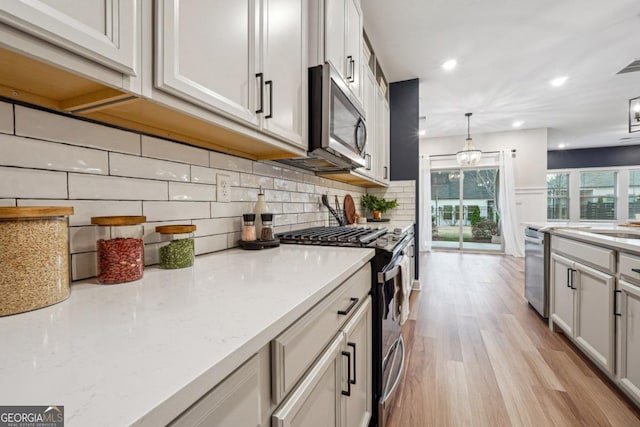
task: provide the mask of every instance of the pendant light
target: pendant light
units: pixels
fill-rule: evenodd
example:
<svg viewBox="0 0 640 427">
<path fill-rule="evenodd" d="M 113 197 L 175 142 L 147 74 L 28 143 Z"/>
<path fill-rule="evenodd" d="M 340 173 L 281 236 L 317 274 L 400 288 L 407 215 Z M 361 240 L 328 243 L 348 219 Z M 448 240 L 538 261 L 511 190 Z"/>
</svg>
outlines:
<svg viewBox="0 0 640 427">
<path fill-rule="evenodd" d="M 468 135 L 463 150 L 456 153 L 457 162 L 461 166 L 471 166 L 476 164 L 480 161 L 482 153 L 480 150 L 476 149 L 470 136 L 470 118 L 473 113 L 466 113 L 465 116 L 467 117 L 468 127 Z"/>
</svg>

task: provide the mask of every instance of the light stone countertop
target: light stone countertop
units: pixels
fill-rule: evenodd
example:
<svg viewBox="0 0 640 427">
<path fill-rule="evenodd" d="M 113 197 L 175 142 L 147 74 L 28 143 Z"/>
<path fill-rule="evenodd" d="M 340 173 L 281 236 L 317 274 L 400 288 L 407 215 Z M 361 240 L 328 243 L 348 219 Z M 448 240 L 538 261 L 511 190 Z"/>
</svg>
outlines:
<svg viewBox="0 0 640 427">
<path fill-rule="evenodd" d="M 278 248 L 259 251 L 230 250 L 197 257 L 193 268 L 178 270 L 146 269 L 143 280 L 119 285 L 98 285 L 93 282 L 80 282 L 73 285 L 70 299 L 55 305 L 27 313 L 0 318 L 0 379 L 0 404 L 5 405 L 64 405 L 66 426 L 164 426 L 218 383 L 366 263 L 375 253 L 371 249 L 284 245 Z"/>
<path fill-rule="evenodd" d="M 560 228 L 551 230 L 551 234 L 557 236 L 570 238 L 598 245 L 612 248 L 620 251 L 640 254 L 640 228 L 615 226 L 593 226 L 589 228 Z M 617 237 L 606 235 L 598 232 L 612 232 L 621 233 L 636 236 L 632 238 Z"/>
</svg>

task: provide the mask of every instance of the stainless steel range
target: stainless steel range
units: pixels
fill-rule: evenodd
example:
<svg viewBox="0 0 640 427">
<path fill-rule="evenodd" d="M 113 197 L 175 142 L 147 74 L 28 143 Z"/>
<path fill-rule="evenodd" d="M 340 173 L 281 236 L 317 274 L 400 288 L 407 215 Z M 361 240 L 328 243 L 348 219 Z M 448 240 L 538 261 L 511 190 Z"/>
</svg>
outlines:
<svg viewBox="0 0 640 427">
<path fill-rule="evenodd" d="M 397 285 L 396 281 L 400 280 L 400 272 L 399 263 L 403 256 L 415 257 L 415 251 L 413 227 L 397 228 L 390 232 L 387 228 L 343 226 L 339 227 L 316 227 L 277 234 L 282 244 L 294 244 L 374 248 L 376 253 L 372 261 L 372 284 L 370 293 L 372 297 L 372 395 L 374 406 L 370 427 L 384 427 L 397 394 L 396 390 L 403 372 L 405 356 L 405 348 L 401 333 L 400 318 L 392 314 L 394 309 Z"/>
</svg>

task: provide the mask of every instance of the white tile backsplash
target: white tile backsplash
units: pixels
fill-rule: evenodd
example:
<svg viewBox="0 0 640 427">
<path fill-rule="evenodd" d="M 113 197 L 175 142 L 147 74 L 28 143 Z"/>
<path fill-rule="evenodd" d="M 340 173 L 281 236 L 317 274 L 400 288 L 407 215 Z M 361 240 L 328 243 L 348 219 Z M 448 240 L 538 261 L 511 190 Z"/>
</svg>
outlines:
<svg viewBox="0 0 640 427">
<path fill-rule="evenodd" d="M 15 110 L 15 134 L 50 141 L 62 142 L 70 144 L 96 148 L 111 151 L 135 154 L 140 154 L 140 135 L 133 133 L 73 118 L 16 105 Z"/>
<path fill-rule="evenodd" d="M 0 159 L 2 165 L 28 168 L 78 172 L 94 174 L 108 174 L 108 153 L 104 151 L 61 144 L 10 135 L 0 134 Z"/>
<path fill-rule="evenodd" d="M 226 154 L 215 152 L 209 152 L 210 162 L 209 167 L 233 171 L 240 172 L 253 173 L 253 161 L 233 156 Z"/>
<path fill-rule="evenodd" d="M 241 214 L 253 211 L 259 186 L 264 188 L 270 211 L 275 214 L 275 231 L 283 231 L 327 224 L 328 210 L 319 204 L 319 194 L 328 193 L 331 201 L 336 193 L 342 200 L 345 193 L 351 193 L 357 201 L 365 189 L 336 182 L 270 162 L 258 162 L 80 120 L 71 117 L 16 105 L 16 135 L 12 135 L 14 104 L 0 102 L 0 206 L 74 206 L 75 213 L 69 217 L 73 280 L 95 276 L 95 256 L 96 226 L 89 224 L 92 216 L 147 215 L 147 222 L 144 226 L 146 264 L 156 264 L 159 236 L 155 231 L 156 225 L 197 224 L 196 253 L 201 254 L 237 246 L 242 225 Z M 228 203 L 215 201 L 217 174 L 228 175 L 231 186 L 232 201 Z"/>
<path fill-rule="evenodd" d="M 147 157 L 168 160 L 202 166 L 209 167 L 209 153 L 207 150 L 178 143 L 158 138 L 143 135 L 141 142 L 142 156 Z"/>
<path fill-rule="evenodd" d="M 274 189 L 274 178 L 242 173 L 240 175 L 240 185 L 243 187 L 259 188 L 266 189 Z"/>
<path fill-rule="evenodd" d="M 179 202 L 169 201 L 165 202 L 157 201 L 143 201 L 143 211 L 148 221 L 188 220 L 206 218 L 210 218 L 210 202 Z"/>
<path fill-rule="evenodd" d="M 95 252 L 89 252 L 87 253 L 72 254 L 71 261 L 72 272 L 72 276 L 73 280 L 79 280 L 96 276 L 96 265 L 97 261 Z"/>
<path fill-rule="evenodd" d="M 132 177 L 174 181 L 190 182 L 190 166 L 185 164 L 147 158 L 116 153 L 109 153 L 110 169 L 110 174 L 118 176 Z"/>
<path fill-rule="evenodd" d="M 278 178 L 282 177 L 283 169 L 282 167 L 260 162 L 255 162 L 253 166 L 253 173 L 257 175 L 269 176 Z"/>
<path fill-rule="evenodd" d="M 13 105 L 5 102 L 0 102 L 0 133 L 13 133 L 14 131 Z"/>
<path fill-rule="evenodd" d="M 195 251 L 196 255 L 223 250 L 227 248 L 227 234 L 218 234 L 220 235 L 215 235 L 195 238 Z"/>
<path fill-rule="evenodd" d="M 397 199 L 399 206 L 385 213 L 384 217 L 392 220 L 415 221 L 416 216 L 415 213 L 416 204 L 415 189 L 415 181 L 407 180 L 402 181 L 391 181 L 388 188 L 376 188 L 368 189 L 367 193 L 390 200 Z M 371 212 L 363 212 L 369 216 Z M 364 211 L 364 207 L 359 209 Z"/>
<path fill-rule="evenodd" d="M 55 172 L 38 170 L 7 167 L 0 167 L 0 198 L 26 197 L 33 198 L 67 198 L 67 174 L 64 172 Z"/>
<path fill-rule="evenodd" d="M 216 201 L 216 186 L 214 185 L 173 182 L 169 182 L 169 200 L 176 201 Z"/>
<path fill-rule="evenodd" d="M 69 198 L 74 199 L 98 199 L 121 200 L 166 200 L 168 192 L 168 183 L 162 181 L 105 176 L 78 174 L 69 174 Z"/>
<path fill-rule="evenodd" d="M 91 218 L 97 216 L 135 216 L 142 215 L 142 202 L 140 201 L 82 200 L 57 200 L 49 199 L 45 200 L 19 199 L 18 206 L 74 206 L 74 214 L 69 217 L 69 225 L 74 226 L 87 225 L 91 225 Z"/>
<path fill-rule="evenodd" d="M 206 219 L 198 220 L 194 220 L 193 223 L 196 227 L 195 235 L 198 237 L 210 235 L 222 234 L 241 231 L 242 225 L 242 221 L 240 215 L 239 217 Z"/>
</svg>

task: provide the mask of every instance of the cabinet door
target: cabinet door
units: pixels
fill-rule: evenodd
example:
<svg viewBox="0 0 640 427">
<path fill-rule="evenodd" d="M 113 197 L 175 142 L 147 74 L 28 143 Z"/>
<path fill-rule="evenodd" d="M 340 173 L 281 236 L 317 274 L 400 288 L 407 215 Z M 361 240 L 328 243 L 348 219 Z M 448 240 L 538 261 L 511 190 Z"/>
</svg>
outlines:
<svg viewBox="0 0 640 427">
<path fill-rule="evenodd" d="M 347 21 L 346 44 L 346 51 L 347 81 L 352 92 L 359 101 L 362 101 L 362 78 L 361 74 L 362 64 L 362 58 L 363 26 L 362 11 L 360 5 L 359 0 L 346 0 L 347 6 Z"/>
<path fill-rule="evenodd" d="M 257 125 L 259 121 L 256 111 L 259 107 L 256 97 L 259 79 L 256 75 L 256 58 L 258 15 L 255 0 L 162 0 L 157 2 L 156 39 L 156 87 L 211 110 Z"/>
<path fill-rule="evenodd" d="M 290 142 L 306 148 L 307 80 L 307 8 L 308 0 L 263 0 L 263 48 L 264 98 L 265 102 L 263 126 L 265 130 Z"/>
<path fill-rule="evenodd" d="M 580 263 L 575 263 L 576 276 L 577 321 L 575 325 L 575 335 L 576 341 L 594 360 L 611 373 L 614 373 L 614 326 L 613 303 L 615 284 L 615 278 L 609 274 L 603 273 Z"/>
<path fill-rule="evenodd" d="M 368 68 L 365 66 L 363 84 L 363 97 L 365 112 L 365 116 L 367 132 L 367 141 L 365 147 L 365 156 L 366 166 L 358 169 L 359 172 L 375 179 L 377 168 L 377 146 L 378 146 L 376 130 L 376 106 L 377 92 L 375 78 Z"/>
<path fill-rule="evenodd" d="M 323 427 L 339 425 L 340 417 L 341 376 L 344 344 L 344 336 L 340 333 L 331 343 L 285 402 L 277 409 L 272 418 L 274 427 Z"/>
<path fill-rule="evenodd" d="M 140 31 L 140 21 L 139 0 L 6 0 L 0 7 L 0 21 L 85 57 L 132 76 L 137 74 L 138 35 Z"/>
<path fill-rule="evenodd" d="M 342 77 L 346 79 L 347 68 L 346 55 L 346 34 L 347 20 L 346 3 L 353 0 L 325 0 L 325 26 L 324 30 L 325 38 L 325 60 L 331 63 Z"/>
<path fill-rule="evenodd" d="M 574 315 L 575 311 L 574 302 L 574 290 L 572 286 L 571 272 L 573 267 L 572 261 L 559 255 L 552 253 L 550 267 L 551 291 L 551 320 L 565 332 L 569 336 L 573 337 L 574 333 Z"/>
<path fill-rule="evenodd" d="M 377 180 L 388 183 L 390 178 L 389 175 L 389 158 L 390 126 L 389 107 L 386 98 L 379 88 L 377 88 L 376 115 L 376 137 L 378 142 L 378 146 L 376 150 L 376 154 L 378 158 L 377 165 Z"/>
<path fill-rule="evenodd" d="M 633 396 L 636 402 L 640 403 L 640 286 L 636 286 L 622 280 L 619 282 L 620 292 L 619 309 L 621 314 L 619 334 L 621 354 L 618 375 L 620 385 Z"/>
<path fill-rule="evenodd" d="M 351 366 L 347 364 L 343 370 L 343 376 L 342 387 L 347 390 L 349 395 L 342 395 L 342 425 L 346 427 L 367 427 L 372 411 L 371 376 L 372 372 L 371 363 L 371 334 L 372 326 L 370 298 L 367 298 L 344 329 L 346 345 L 345 349 L 350 355 L 347 361 Z M 347 388 L 347 380 L 349 383 Z"/>
</svg>

